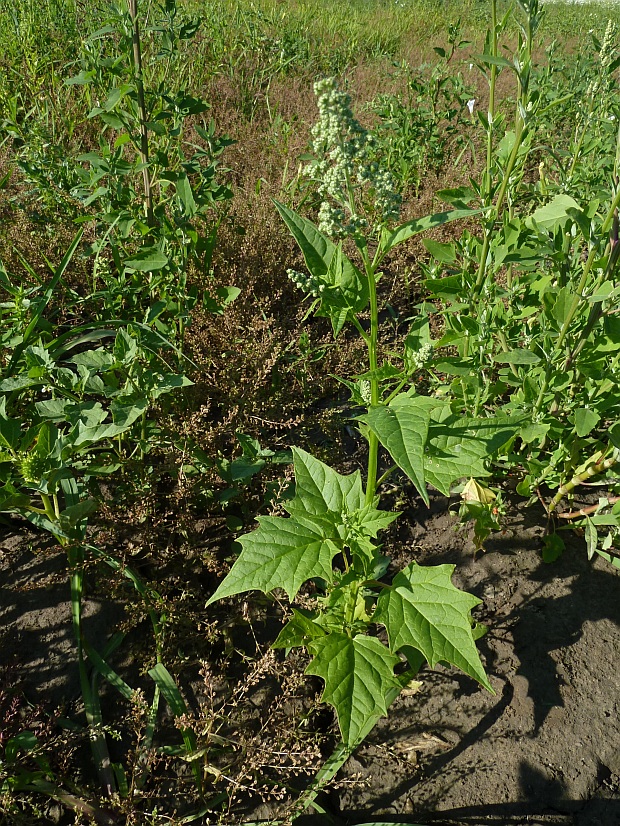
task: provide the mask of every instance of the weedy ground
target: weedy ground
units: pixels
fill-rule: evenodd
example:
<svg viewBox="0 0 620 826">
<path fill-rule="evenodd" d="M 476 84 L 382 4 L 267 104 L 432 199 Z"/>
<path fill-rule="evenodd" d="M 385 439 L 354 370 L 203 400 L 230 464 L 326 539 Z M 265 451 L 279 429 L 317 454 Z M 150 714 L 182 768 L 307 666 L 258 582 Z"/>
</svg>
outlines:
<svg viewBox="0 0 620 826">
<path fill-rule="evenodd" d="M 57 546 L 16 519 L 4 519 L 7 584 L 21 564 L 28 573 L 7 596 L 0 688 L 0 747 L 26 731 L 35 733 L 38 747 L 25 751 L 15 783 L 2 786 L 0 813 L 7 824 L 95 822 L 136 824 L 231 823 L 290 814 L 296 796 L 328 754 L 336 731 L 331 713 L 318 703 L 320 684 L 303 676 L 304 661 L 270 650 L 287 609 L 276 600 L 253 596 L 224 607 L 204 605 L 238 553 L 233 538 L 250 527 L 257 512 L 279 513 L 278 499 L 290 483 L 290 468 L 267 457 L 260 474 L 227 474 L 232 461 L 247 458 L 241 433 L 275 453 L 295 444 L 349 473 L 357 467 L 364 448 L 349 420 L 348 396 L 334 376 L 359 373 L 365 361 L 359 340 L 343 335 L 335 344 L 328 319 L 312 319 L 285 271 L 303 264 L 272 203 L 273 198 L 313 212 L 319 204 L 300 171 L 316 115 L 312 85 L 319 76 L 336 75 L 352 96 L 358 118 L 370 129 L 394 120 L 385 140 L 402 180 L 405 219 L 442 210 L 436 191 L 465 185 L 484 168 L 484 147 L 474 117 L 488 105 L 488 87 L 474 66 L 488 18 L 487 4 L 476 0 L 382 2 L 378 0 L 328 0 L 183 2 L 181 13 L 201 16 L 202 28 L 175 65 L 175 86 L 208 99 L 216 130 L 234 140 L 221 159 L 232 197 L 225 205 L 209 272 L 189 271 L 190 285 L 240 288 L 239 296 L 219 315 L 195 309 L 183 343 L 193 385 L 159 406 L 148 470 L 129 459 L 117 477 L 101 485 L 99 510 L 91 520 L 92 541 L 135 568 L 155 592 L 164 622 L 162 657 L 187 700 L 187 713 L 161 719 L 154 749 L 146 757 L 137 749 L 148 723 L 148 705 L 140 692 L 124 705 L 104 691 L 102 704 L 114 759 L 137 794 L 100 802 L 84 729 L 70 722 L 80 718 L 71 639 L 56 635 L 49 674 L 43 656 L 31 661 L 23 650 L 30 629 L 20 624 L 17 593 L 59 626 L 67 622 L 64 569 Z M 0 2 L 0 182 L 0 258 L 8 271 L 31 283 L 61 259 L 76 232 L 63 190 L 63 159 L 98 148 L 99 135 L 80 87 L 62 85 L 75 69 L 84 37 L 99 27 L 109 7 L 105 2 Z M 130 684 L 147 688 L 154 650 L 145 638 L 146 614 L 138 595 L 126 589 L 122 570 L 112 574 L 93 561 L 87 598 L 104 629 L 122 628 L 131 643 L 131 654 L 120 664 Z M 386 341 L 402 339 L 415 306 L 426 298 L 421 282 L 429 252 L 417 240 L 389 259 L 379 288 L 389 310 L 381 320 Z M 543 61 L 552 41 L 567 70 L 593 53 L 592 34 L 601 40 L 613 7 L 549 5 L 537 58 Z M 442 69 L 449 106 L 458 109 L 456 125 L 443 115 L 434 130 L 396 117 L 393 102 L 428 108 L 434 70 L 443 60 L 433 47 L 450 50 L 450 40 L 466 41 Z M 394 507 L 407 512 L 416 530 L 391 533 L 390 539 L 403 553 L 424 520 L 420 498 L 404 484 L 393 487 Z M 93 259 L 77 254 L 64 280 L 77 294 L 88 295 Z M 351 771 L 340 789 L 342 808 L 355 820 L 355 807 L 371 802 Z M 509 110 L 516 87 L 505 72 L 497 87 Z M 179 745 L 182 729 L 194 732 L 196 748 L 191 761 Z M 460 235 L 463 227 L 438 229 L 430 237 L 445 243 Z M 75 318 L 60 297 L 55 317 Z M 496 583 L 495 604 L 514 608 Z M 431 548 L 434 558 L 449 559 L 453 548 Z M 26 140 L 11 130 L 12 106 Z M 190 766 L 199 765 L 203 788 L 199 791 Z M 410 812 L 416 788 L 397 813 Z M 516 590 L 520 571 L 510 570 L 509 585 Z M 406 127 L 416 136 L 408 142 L 397 131 Z M 601 776 L 611 789 L 612 769 L 607 767 Z M 503 34 L 508 47 L 517 35 L 511 28 Z M 429 810 L 438 802 L 424 787 Z M 5 753 L 3 769 L 8 777 L 13 770 Z"/>
</svg>

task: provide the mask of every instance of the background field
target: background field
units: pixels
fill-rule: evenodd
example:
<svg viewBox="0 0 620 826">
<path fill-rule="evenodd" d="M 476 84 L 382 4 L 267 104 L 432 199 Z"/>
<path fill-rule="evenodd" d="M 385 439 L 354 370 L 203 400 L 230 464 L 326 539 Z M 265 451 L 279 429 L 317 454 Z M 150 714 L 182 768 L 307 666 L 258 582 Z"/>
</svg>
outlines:
<svg viewBox="0 0 620 826">
<path fill-rule="evenodd" d="M 320 703 L 321 680 L 304 676 L 305 655 L 269 649 L 289 609 L 281 600 L 253 594 L 205 607 L 239 552 L 235 539 L 253 528 L 257 514 L 277 514 L 292 477 L 289 448 L 299 446 L 346 474 L 364 466 L 368 451 L 351 416 L 359 409 L 337 378 L 366 371 L 364 342 L 348 330 L 335 340 L 328 317 L 314 317 L 286 273 L 305 264 L 273 204 L 273 198 L 314 219 L 321 199 L 304 171 L 317 112 L 313 83 L 336 75 L 362 125 L 376 136 L 378 159 L 389 166 L 403 198 L 403 221 L 446 210 L 437 192 L 481 181 L 489 167 L 483 116 L 489 107 L 490 62 L 481 61 L 491 4 L 478 0 L 287 0 L 180 0 L 160 5 L 140 0 L 146 84 L 171 99 L 204 98 L 209 108 L 186 116 L 183 151 L 218 147 L 205 221 L 213 242 L 166 284 L 167 309 L 133 318 L 176 344 L 163 350 L 166 374 L 145 411 L 121 432 L 71 461 L 95 503 L 83 536 L 102 553 L 71 558 L 75 535 L 59 538 L 15 500 L 4 499 L 0 519 L 0 819 L 9 824 L 65 823 L 146 824 L 288 822 L 298 797 L 338 741 L 332 708 Z M 427 668 L 324 793 L 307 823 L 353 824 L 376 820 L 449 826 L 534 823 L 614 826 L 620 820 L 617 570 L 598 554 L 618 546 L 617 479 L 605 468 L 577 505 L 589 507 L 608 495 L 608 521 L 586 548 L 583 530 L 564 533 L 565 553 L 550 566 L 546 504 L 604 442 L 617 421 L 618 331 L 612 292 L 601 360 L 557 393 L 564 430 L 549 447 L 498 459 L 488 483 L 503 497 L 504 515 L 476 558 L 476 535 L 456 518 L 461 499 L 433 490 L 429 509 L 403 475 L 385 484 L 385 503 L 404 515 L 387 533 L 394 570 L 411 562 L 456 565 L 455 582 L 483 601 L 476 618 L 491 629 L 479 644 L 495 696 L 450 667 Z M 108 71 L 118 87 L 125 63 L 114 64 L 116 38 L 88 40 L 115 12 L 112 3 L 68 0 L 0 0 L 0 336 L 0 391 L 10 418 L 23 414 L 22 431 L 41 425 L 27 413 L 49 390 L 14 381 L 13 364 L 40 295 L 82 227 L 83 231 L 37 322 L 43 349 L 71 332 L 106 327 L 103 344 L 120 346 L 109 326 L 142 305 L 136 281 L 115 279 L 102 196 L 84 191 L 85 156 L 112 147 L 118 131 L 91 112 L 114 112 L 99 95 Z M 620 9 L 598 3 L 549 3 L 535 40 L 531 89 L 537 116 L 506 220 L 527 216 L 559 193 L 602 215 L 617 186 L 617 41 L 608 63 L 610 85 L 602 87 L 601 51 L 610 19 L 620 26 Z M 431 300 L 427 280 L 447 274 L 440 255 L 466 249 L 463 232 L 477 239 L 481 227 L 472 216 L 415 238 L 388 256 L 380 283 L 382 358 L 400 348 L 422 303 L 435 341 L 445 331 L 441 294 Z M 117 795 L 104 798 L 90 757 L 67 581 L 67 558 L 84 576 L 84 631 L 102 650 L 118 631 L 124 645 L 109 654 L 115 670 L 140 693 L 116 695 L 113 680 L 100 688 L 103 726 L 117 770 Z M 201 19 L 199 29 L 150 62 L 162 33 L 148 30 L 175 7 L 176 27 Z M 522 91 L 513 72 L 503 67 L 496 84 L 496 108 L 508 132 Z M 575 417 L 588 381 L 607 388 L 590 430 Z M 438 369 L 415 377 L 425 395 L 450 394 L 458 383 Z M 518 10 L 500 34 L 499 53 L 511 59 L 519 45 Z M 459 415 L 489 415 L 505 397 L 494 386 L 471 414 L 465 393 Z M 100 60 L 101 86 L 72 82 L 95 55 Z M 585 231 L 569 263 L 576 272 L 594 243 Z M 154 732 L 147 703 L 155 681 L 163 696 Z M 29 496 L 41 496 L 21 464 L 2 453 L 0 460 L 19 470 Z M 175 682 L 170 691 L 148 671 L 163 663 Z M 522 347 L 527 315 L 505 325 Z M 599 259 L 612 256 L 615 240 L 606 227 Z M 128 380 L 139 382 L 153 366 L 144 359 Z M 155 606 L 160 624 L 152 643 L 148 606 Z M 127 569 L 135 570 L 148 594 L 129 582 Z M 32 360 L 18 375 L 41 376 Z M 528 365 L 511 365 L 524 384 Z M 588 313 L 578 332 L 589 343 Z M 88 474 L 94 456 L 104 469 Z"/>
</svg>

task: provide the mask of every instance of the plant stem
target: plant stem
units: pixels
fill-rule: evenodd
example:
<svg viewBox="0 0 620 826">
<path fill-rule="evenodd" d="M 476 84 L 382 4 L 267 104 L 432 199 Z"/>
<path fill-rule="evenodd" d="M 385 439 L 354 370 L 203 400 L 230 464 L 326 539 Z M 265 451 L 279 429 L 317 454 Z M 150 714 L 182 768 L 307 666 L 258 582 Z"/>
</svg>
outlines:
<svg viewBox="0 0 620 826">
<path fill-rule="evenodd" d="M 613 453 L 606 458 L 602 458 L 597 462 L 589 466 L 583 471 L 573 476 L 570 481 L 560 487 L 550 504 L 548 510 L 549 513 L 553 512 L 563 497 L 577 486 L 590 478 L 603 472 L 611 467 L 620 460 L 620 450 L 614 449 Z"/>
<path fill-rule="evenodd" d="M 492 157 L 494 124 L 495 110 L 495 91 L 497 75 L 497 66 L 494 62 L 491 66 L 491 73 L 489 83 L 489 104 L 488 113 L 487 146 L 485 181 L 486 195 L 490 204 L 492 198 L 491 189 L 491 179 Z M 492 31 L 491 44 L 491 52 L 493 57 L 497 58 L 497 0 L 492 0 L 491 7 L 491 14 L 492 20 L 491 27 Z"/>
<path fill-rule="evenodd" d="M 371 377 L 370 381 L 371 389 L 371 406 L 375 406 L 380 403 L 378 371 L 378 329 L 379 325 L 378 314 L 378 307 L 375 269 L 369 258 L 366 245 L 361 243 L 360 248 L 368 280 L 370 303 L 370 335 L 367 341 Z M 371 504 L 375 496 L 377 475 L 379 442 L 377 437 L 371 429 L 368 433 L 369 448 L 366 493 L 366 505 Z"/>
<path fill-rule="evenodd" d="M 79 546 L 69 546 L 67 550 L 68 560 L 72 570 L 70 582 L 71 588 L 71 598 L 72 620 L 77 647 L 79 676 L 86 718 L 90 732 L 92 754 L 104 792 L 108 796 L 114 794 L 116 788 L 105 737 L 101 729 L 102 725 L 101 712 L 98 695 L 92 691 L 87 671 L 83 648 L 82 635 L 82 602 L 84 567 L 84 549 Z"/>
<path fill-rule="evenodd" d="M 143 166 L 143 173 L 146 219 L 149 227 L 155 227 L 151 181 L 148 166 L 149 162 L 148 121 L 144 93 L 141 46 L 138 17 L 138 0 L 128 0 L 132 27 L 133 58 L 140 124 L 140 155 Z"/>
</svg>

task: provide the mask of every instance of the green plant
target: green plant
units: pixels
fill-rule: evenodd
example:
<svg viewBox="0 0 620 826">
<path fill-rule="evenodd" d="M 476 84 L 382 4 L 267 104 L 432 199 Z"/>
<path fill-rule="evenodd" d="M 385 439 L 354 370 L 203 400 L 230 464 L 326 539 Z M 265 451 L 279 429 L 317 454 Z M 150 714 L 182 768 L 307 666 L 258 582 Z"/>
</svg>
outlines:
<svg viewBox="0 0 620 826">
<path fill-rule="evenodd" d="M 614 390 L 618 370 L 617 287 L 615 282 L 618 254 L 618 179 L 616 143 L 607 146 L 604 164 L 610 164 L 614 174 L 598 181 L 596 198 L 574 198 L 562 191 L 567 175 L 553 179 L 550 163 L 536 192 L 526 181 L 539 125 L 545 126 L 552 110 L 567 103 L 564 97 L 549 98 L 547 71 L 537 74 L 532 58 L 534 38 L 543 16 L 537 2 L 520 2 L 522 17 L 514 61 L 499 55 L 498 40 L 508 25 L 508 17 L 497 19 L 495 5 L 484 52 L 478 61 L 489 80 L 490 100 L 489 115 L 478 114 L 486 133 L 486 164 L 481 182 L 438 193 L 451 206 L 478 206 L 482 218 L 480 235 L 468 230 L 455 242 L 425 241 L 433 261 L 426 267 L 426 285 L 431 297 L 441 303 L 445 327 L 434 356 L 424 366 L 430 385 L 466 415 L 479 416 L 483 410 L 523 418 L 518 438 L 501 456 L 501 473 L 517 470 L 522 478 L 516 490 L 527 496 L 537 495 L 543 485 L 558 491 L 549 507 L 550 515 L 584 468 L 604 479 L 615 462 L 618 443 L 618 400 Z M 518 80 L 513 129 L 507 129 L 495 93 L 498 73 L 511 70 Z M 610 28 L 603 57 L 610 73 L 614 71 Z M 592 182 L 593 176 L 580 159 L 577 167 Z M 578 135 L 582 117 L 573 110 Z M 545 558 L 558 555 L 547 547 Z"/>
<path fill-rule="evenodd" d="M 101 124 L 97 149 L 66 160 L 66 143 L 72 132 L 54 125 L 62 116 L 52 111 L 49 117 L 26 109 L 19 95 L 12 96 L 2 129 L 19 144 L 18 164 L 39 199 L 64 210 L 79 223 L 92 222 L 96 235 L 87 252 L 95 258 L 89 296 L 80 300 L 101 322 L 122 317 L 150 325 L 168 338 L 182 343 L 194 307 L 218 313 L 240 293 L 236 288 L 208 289 L 211 259 L 222 214 L 218 207 L 231 197 L 230 189 L 218 180 L 220 157 L 232 140 L 216 135 L 214 120 L 194 122 L 210 108 L 204 100 L 175 85 L 174 72 L 182 44 L 194 37 L 201 21 L 179 17 L 176 1 L 168 0 L 158 8 L 153 23 L 140 30 L 137 0 L 130 0 L 127 9 L 112 5 L 107 23 L 85 40 L 79 63 L 80 71 L 66 81 L 66 88 L 83 87 L 88 121 Z M 197 274 L 195 284 L 187 282 L 193 269 Z"/>
<path fill-rule="evenodd" d="M 82 235 L 80 231 L 49 281 L 26 287 L 0 268 L 0 281 L 10 300 L 1 304 L 5 361 L 0 370 L 0 512 L 19 513 L 37 527 L 50 533 L 66 551 L 71 589 L 72 622 L 76 640 L 81 689 L 94 760 L 104 792 L 109 795 L 126 787 L 124 769 L 110 762 L 99 699 L 99 679 L 104 678 L 130 703 L 135 693 L 107 662 L 125 636 L 115 633 L 102 650 L 95 649 L 85 637 L 81 618 L 87 560 L 96 559 L 125 577 L 139 595 L 150 618 L 154 634 L 156 665 L 148 672 L 156 685 L 148 723 L 138 752 L 151 749 L 161 693 L 179 717 L 187 712 L 179 692 L 162 662 L 162 621 L 158 594 L 144 584 L 130 566 L 87 541 L 88 518 L 97 509 L 98 479 L 109 477 L 123 467 L 134 454 L 142 460 L 157 442 L 157 432 L 147 414 L 163 395 L 192 383 L 185 377 L 169 370 L 162 356 L 166 341 L 143 324 L 101 326 L 88 323 L 60 333 L 54 322 L 53 302 Z M 66 796 L 38 775 L 26 784 L 28 789 L 51 794 L 64 802 Z M 195 740 L 190 730 L 182 730 L 187 752 L 195 751 Z M 201 777 L 194 764 L 196 783 L 200 789 Z M 112 337 L 112 347 L 100 344 Z M 88 812 L 88 805 L 74 806 Z M 101 345 L 87 350 L 94 343 Z"/>
<path fill-rule="evenodd" d="M 471 143 L 469 136 L 471 118 L 468 107 L 475 103 L 475 90 L 466 84 L 460 71 L 454 74 L 452 62 L 457 51 L 469 45 L 468 41 L 460 39 L 460 20 L 448 29 L 448 48 L 436 47 L 435 51 L 440 58 L 429 73 L 426 66 L 414 71 L 406 62 L 397 68 L 396 77 L 403 75 L 406 81 L 405 93 L 399 94 L 381 94 L 370 106 L 371 111 L 381 119 L 373 132 L 374 140 L 373 155 L 390 171 L 402 192 L 411 189 L 416 194 L 428 171 L 439 172 L 444 166 L 448 158 L 456 154 L 455 166 L 459 164 L 465 150 Z"/>
<path fill-rule="evenodd" d="M 315 159 L 309 171 L 316 178 L 322 200 L 318 226 L 277 202 L 279 212 L 302 251 L 310 275 L 291 272 L 291 278 L 312 300 L 314 313 L 329 317 L 336 337 L 348 323 L 359 333 L 368 349 L 368 371 L 345 382 L 352 390 L 355 404 L 361 399 L 368 412 L 357 417 L 369 448 L 365 490 L 359 472 L 344 476 L 306 452 L 294 447 L 295 497 L 283 506 L 289 517 L 260 517 L 258 529 L 240 538 L 241 554 L 209 602 L 251 590 L 283 589 L 292 602 L 306 582 L 313 585 L 315 609 L 293 608 L 293 616 L 276 641 L 276 647 L 305 646 L 313 657 L 306 671 L 325 680 L 324 699 L 335 707 L 343 741 L 320 777 L 332 777 L 349 753 L 362 741 L 424 661 L 453 663 L 491 690 L 474 645 L 482 630 L 469 615 L 479 600 L 456 589 L 449 580 L 454 566 L 422 567 L 413 562 L 385 583 L 389 560 L 377 538 L 399 515 L 380 510 L 380 486 L 397 467 L 407 474 L 428 504 L 427 482 L 447 494 L 456 478 L 486 475 L 485 459 L 513 438 L 517 428 L 514 419 L 461 419 L 442 399 L 420 396 L 410 385 L 417 370 L 432 355 L 433 345 L 423 319 L 407 342 L 403 353 L 380 363 L 378 283 L 380 265 L 390 251 L 415 234 L 472 213 L 466 209 L 434 215 L 393 228 L 401 204 L 390 175 L 368 160 L 368 136 L 351 114 L 348 96 L 338 91 L 333 79 L 316 83 L 320 120 L 313 130 Z M 380 444 L 385 448 L 394 463 L 378 478 Z M 361 261 L 361 269 L 345 254 L 343 240 L 352 240 Z M 386 643 L 375 635 L 378 624 L 387 631 Z M 369 310 L 369 330 L 360 315 Z"/>
</svg>

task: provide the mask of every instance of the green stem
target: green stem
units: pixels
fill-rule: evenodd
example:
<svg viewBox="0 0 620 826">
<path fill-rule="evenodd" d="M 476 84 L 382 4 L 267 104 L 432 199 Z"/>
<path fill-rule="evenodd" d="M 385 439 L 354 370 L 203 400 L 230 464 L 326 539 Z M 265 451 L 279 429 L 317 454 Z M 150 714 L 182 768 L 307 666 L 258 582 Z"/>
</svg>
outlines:
<svg viewBox="0 0 620 826">
<path fill-rule="evenodd" d="M 614 449 L 612 455 L 606 458 L 602 458 L 597 462 L 589 466 L 582 472 L 574 475 L 570 481 L 560 487 L 550 504 L 548 510 L 549 513 L 553 512 L 561 500 L 566 494 L 571 492 L 576 487 L 586 481 L 593 476 L 598 475 L 610 468 L 617 463 L 620 458 L 620 450 Z"/>
<path fill-rule="evenodd" d="M 149 227 L 155 226 L 151 180 L 148 166 L 149 162 L 148 119 L 146 108 L 144 91 L 140 35 L 138 17 L 137 0 L 128 0 L 132 24 L 133 61 L 137 94 L 140 126 L 140 154 L 143 165 L 143 175 L 146 219 Z"/>
<path fill-rule="evenodd" d="M 379 479 L 376 484 L 376 490 L 380 487 L 398 467 L 397 465 L 393 465 L 385 471 Z"/>
<path fill-rule="evenodd" d="M 378 367 L 378 306 L 375 270 L 369 258 L 367 249 L 365 245 L 360 245 L 360 251 L 362 255 L 368 281 L 370 301 L 370 334 L 367 343 L 371 376 L 370 382 L 371 388 L 371 407 L 380 404 L 380 395 L 379 380 L 377 375 Z M 377 475 L 379 442 L 377 437 L 371 429 L 368 433 L 369 448 L 366 493 L 366 505 L 371 504 L 375 496 Z"/>
<path fill-rule="evenodd" d="M 491 177 L 494 126 L 495 108 L 495 91 L 497 76 L 497 65 L 492 63 L 489 85 L 489 104 L 488 115 L 487 146 L 486 167 L 485 174 L 486 178 L 485 185 L 486 194 L 490 204 L 492 196 Z M 492 37 L 491 46 L 492 56 L 496 58 L 498 49 L 497 28 L 497 0 L 492 0 L 491 8 L 492 20 Z"/>
<path fill-rule="evenodd" d="M 67 549 L 69 563 L 72 569 L 71 580 L 71 597 L 72 621 L 77 645 L 78 665 L 82 695 L 86 718 L 91 738 L 91 751 L 104 792 L 108 797 L 115 793 L 115 783 L 105 737 L 102 731 L 102 718 L 98 694 L 92 691 L 85 662 L 83 649 L 81 620 L 82 616 L 82 602 L 84 567 L 84 548 L 74 546 Z"/>
<path fill-rule="evenodd" d="M 361 728 L 354 743 L 347 745 L 341 740 L 332 754 L 318 771 L 310 787 L 305 791 L 297 802 L 290 818 L 286 823 L 291 823 L 303 814 L 305 810 L 312 806 L 318 794 L 333 778 L 359 745 L 364 741 L 380 719 L 381 715 L 377 715 L 369 718 Z M 385 698 L 387 709 L 393 703 L 403 689 L 417 674 L 417 669 L 410 669 L 397 677 L 398 685 L 389 690 Z"/>
<path fill-rule="evenodd" d="M 43 503 L 45 515 L 49 518 L 51 522 L 56 523 L 57 521 L 57 517 L 51 500 L 49 496 L 45 493 L 41 493 L 41 498 Z M 64 544 L 62 540 L 58 540 L 63 544 Z"/>
</svg>

